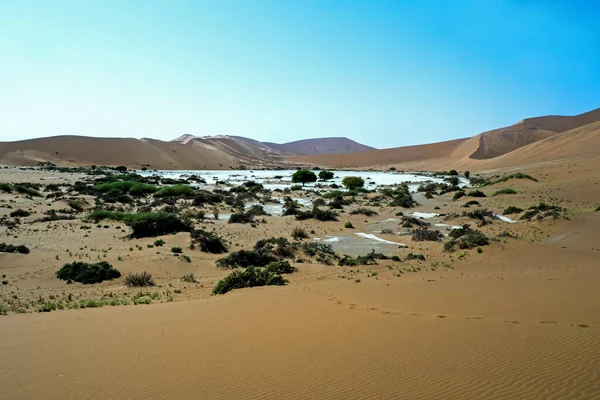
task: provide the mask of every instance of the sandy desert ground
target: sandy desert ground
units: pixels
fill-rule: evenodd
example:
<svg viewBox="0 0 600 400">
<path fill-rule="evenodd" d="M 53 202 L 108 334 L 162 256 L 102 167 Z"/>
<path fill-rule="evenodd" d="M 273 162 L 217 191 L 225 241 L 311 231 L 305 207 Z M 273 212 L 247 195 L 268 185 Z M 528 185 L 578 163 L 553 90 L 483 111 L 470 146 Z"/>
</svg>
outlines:
<svg viewBox="0 0 600 400">
<path fill-rule="evenodd" d="M 380 234 L 387 240 L 405 243 L 407 247 L 384 247 L 387 256 L 395 255 L 404 261 L 381 260 L 375 265 L 351 267 L 329 266 L 313 261 L 294 264 L 299 271 L 288 276 L 289 285 L 235 290 L 224 295 L 211 296 L 213 286 L 231 271 L 215 268 L 215 261 L 222 256 L 189 249 L 189 233 L 163 236 L 165 246 L 149 248 L 156 238 L 128 239 L 122 222 L 102 222 L 99 227 L 79 219 L 32 223 L 49 208 L 64 209 L 64 202 L 48 202 L 17 194 L 0 193 L 2 216 L 20 207 L 34 211 L 15 232 L 2 227 L 2 242 L 29 246 L 30 255 L 0 253 L 0 269 L 5 283 L 0 288 L 1 301 L 29 307 L 26 313 L 0 316 L 0 392 L 9 399 L 178 398 L 307 398 L 600 399 L 600 241 L 600 212 L 595 211 L 600 199 L 599 157 L 583 156 L 560 161 L 526 163 L 517 168 L 539 180 L 515 179 L 480 189 L 489 197 L 452 200 L 453 192 L 429 199 L 417 193 L 417 212 L 460 213 L 465 200 L 478 200 L 482 207 L 500 213 L 508 206 L 526 208 L 543 200 L 569 210 L 562 216 L 509 224 L 497 220 L 478 229 L 494 240 L 479 253 L 476 249 L 447 253 L 440 242 L 413 242 L 408 235 Z M 288 236 L 295 225 L 313 231 L 316 237 L 350 234 L 343 224 L 350 220 L 358 233 L 371 231 L 383 221 L 396 218 L 397 207 L 371 206 L 367 196 L 344 210 L 338 222 L 297 221 L 292 217 L 269 216 L 257 227 L 209 220 L 201 222 L 231 242 L 231 251 L 250 248 L 256 240 L 273 236 Z M 112 298 L 132 303 L 138 290 L 126 287 L 122 278 L 93 285 L 67 284 L 53 275 L 63 263 L 79 260 L 107 260 L 124 274 L 144 270 L 152 273 L 158 285 L 148 289 L 153 304 L 34 312 L 39 302 Z M 74 183 L 85 175 L 12 168 L 0 169 L 1 182 Z M 378 212 L 378 216 L 350 215 L 348 211 L 365 204 Z M 475 221 L 456 215 L 443 222 L 452 226 Z M 168 251 L 173 246 L 182 247 L 189 263 Z M 500 188 L 515 188 L 518 194 L 490 196 Z M 181 275 L 194 272 L 198 283 L 181 282 Z M 405 260 L 409 253 L 424 254 L 426 261 Z"/>
</svg>

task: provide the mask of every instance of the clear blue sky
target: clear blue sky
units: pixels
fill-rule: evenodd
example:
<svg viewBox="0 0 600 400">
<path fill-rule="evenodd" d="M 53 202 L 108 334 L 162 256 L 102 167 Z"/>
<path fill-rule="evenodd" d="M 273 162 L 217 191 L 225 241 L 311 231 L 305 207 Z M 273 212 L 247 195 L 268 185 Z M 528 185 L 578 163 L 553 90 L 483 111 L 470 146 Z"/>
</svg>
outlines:
<svg viewBox="0 0 600 400">
<path fill-rule="evenodd" d="M 440 141 L 469 136 L 529 117 L 550 114 L 576 114 L 600 107 L 600 7 L 597 1 L 568 0 L 362 1 L 295 0 L 131 1 L 52 1 L 0 0 L 0 141 L 64 134 L 99 136 L 151 137 L 168 140 L 185 133 L 200 135 L 227 134 L 245 136 L 264 141 L 282 142 L 312 137 L 343 136 L 380 148 Z"/>
</svg>

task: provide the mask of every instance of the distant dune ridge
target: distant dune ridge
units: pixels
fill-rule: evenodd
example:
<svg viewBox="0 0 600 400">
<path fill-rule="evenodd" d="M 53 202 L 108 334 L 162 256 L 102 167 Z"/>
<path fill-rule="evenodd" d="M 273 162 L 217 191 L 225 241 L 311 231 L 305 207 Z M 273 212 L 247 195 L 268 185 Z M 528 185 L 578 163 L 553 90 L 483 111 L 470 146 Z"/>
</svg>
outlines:
<svg viewBox="0 0 600 400">
<path fill-rule="evenodd" d="M 515 166 L 523 163 L 542 162 L 573 157 L 600 156 L 600 108 L 575 116 L 548 116 L 525 119 L 511 126 L 488 131 L 472 137 L 436 143 L 378 150 L 343 137 L 309 139 L 280 144 L 259 141 L 243 137 L 225 135 L 200 137 L 189 134 L 183 135 L 169 142 L 151 139 L 115 138 L 96 138 L 80 136 L 59 136 L 12 142 L 0 142 L 0 163 L 12 165 L 36 165 L 41 162 L 50 162 L 63 165 L 123 165 L 133 168 L 147 167 L 153 169 L 235 169 L 243 166 L 255 168 L 266 167 L 293 167 L 297 165 L 314 165 L 341 168 L 389 168 L 421 170 L 438 170 L 448 168 L 467 168 L 480 170 Z"/>
<path fill-rule="evenodd" d="M 331 137 L 329 138 L 321 138 L 300 140 L 282 144 L 268 142 L 264 142 L 264 144 L 271 148 L 279 151 L 284 154 L 317 155 L 351 153 L 377 149 L 361 144 L 344 137 Z"/>
</svg>

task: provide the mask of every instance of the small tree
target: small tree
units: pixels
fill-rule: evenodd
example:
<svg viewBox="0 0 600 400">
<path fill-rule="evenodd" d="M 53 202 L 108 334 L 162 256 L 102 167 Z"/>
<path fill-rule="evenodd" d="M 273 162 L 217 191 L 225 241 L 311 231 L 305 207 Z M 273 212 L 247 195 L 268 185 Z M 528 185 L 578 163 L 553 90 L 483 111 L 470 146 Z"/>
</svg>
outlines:
<svg viewBox="0 0 600 400">
<path fill-rule="evenodd" d="M 334 178 L 334 173 L 330 171 L 324 170 L 323 170 L 319 172 L 319 179 L 326 181 L 330 180 Z"/>
<path fill-rule="evenodd" d="M 360 188 L 364 186 L 365 182 L 361 177 L 353 176 L 348 176 L 343 179 L 342 182 L 345 187 L 350 190 L 354 190 L 358 188 Z"/>
<path fill-rule="evenodd" d="M 465 171 L 464 173 L 464 177 L 467 179 L 471 178 L 470 177 L 470 171 Z"/>
<path fill-rule="evenodd" d="M 297 170 L 292 176 L 292 182 L 295 183 L 302 183 L 303 187 L 306 183 L 315 182 L 317 181 L 317 177 L 314 172 L 307 170 Z"/>
</svg>

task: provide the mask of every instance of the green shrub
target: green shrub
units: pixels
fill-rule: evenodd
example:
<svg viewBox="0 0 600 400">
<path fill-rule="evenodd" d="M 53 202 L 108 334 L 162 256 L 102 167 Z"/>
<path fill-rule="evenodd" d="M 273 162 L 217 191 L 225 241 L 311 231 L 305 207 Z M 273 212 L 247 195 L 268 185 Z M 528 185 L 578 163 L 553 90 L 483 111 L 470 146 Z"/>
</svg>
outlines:
<svg viewBox="0 0 600 400">
<path fill-rule="evenodd" d="M 510 206 L 503 211 L 503 215 L 507 215 L 520 213 L 524 210 L 520 208 L 514 206 Z"/>
<path fill-rule="evenodd" d="M 478 190 L 473 190 L 475 191 L 470 191 L 467 195 L 470 197 L 488 197 L 482 191 Z"/>
<path fill-rule="evenodd" d="M 275 261 L 277 262 L 272 262 L 268 264 L 265 268 L 266 271 L 269 272 L 276 274 L 288 274 L 292 273 L 296 271 L 296 268 L 291 265 L 288 261 Z"/>
<path fill-rule="evenodd" d="M 509 188 L 505 188 L 495 191 L 492 196 L 495 196 L 505 194 L 517 194 L 517 192 L 515 189 Z"/>
<path fill-rule="evenodd" d="M 252 205 L 245 213 L 254 217 L 260 216 L 264 216 L 269 215 L 264 209 L 262 205 Z"/>
<path fill-rule="evenodd" d="M 320 180 L 325 181 L 326 181 L 330 180 L 334 178 L 334 173 L 330 171 L 325 170 L 321 170 L 323 171 L 320 171 L 318 176 Z"/>
<path fill-rule="evenodd" d="M 240 224 L 253 223 L 254 221 L 254 217 L 252 214 L 245 212 L 232 213 L 228 221 L 228 223 L 242 223 Z"/>
<path fill-rule="evenodd" d="M 457 246 L 461 249 L 472 249 L 477 247 L 484 246 L 489 244 L 489 240 L 486 235 L 479 231 L 471 229 L 468 225 L 463 225 L 460 229 L 456 229 L 452 230 L 449 235 L 453 238 L 449 242 L 445 243 L 444 248 L 445 251 L 451 251 Z"/>
<path fill-rule="evenodd" d="M 396 195 L 390 204 L 391 207 L 399 207 L 410 208 L 416 203 L 410 193 L 401 193 L 397 195 Z"/>
<path fill-rule="evenodd" d="M 356 176 L 348 176 L 343 178 L 342 183 L 347 189 L 352 190 L 356 190 L 356 189 L 364 187 L 365 182 L 363 178 Z"/>
<path fill-rule="evenodd" d="M 296 219 L 299 220 L 316 219 L 323 222 L 328 221 L 337 221 L 337 215 L 334 211 L 328 210 L 322 210 L 316 207 L 311 210 L 312 211 L 298 212 L 296 215 Z"/>
<path fill-rule="evenodd" d="M 235 268 L 239 267 L 246 268 L 250 266 L 262 267 L 272 262 L 277 261 L 277 258 L 271 253 L 269 248 L 262 248 L 258 250 L 241 250 L 233 252 L 226 256 L 217 260 L 216 265 L 221 268 Z"/>
<path fill-rule="evenodd" d="M 181 247 L 172 247 L 171 252 L 177 254 L 181 254 L 183 251 Z"/>
<path fill-rule="evenodd" d="M 12 193 L 13 188 L 10 184 L 6 183 L 0 183 L 0 191 L 10 193 Z"/>
<path fill-rule="evenodd" d="M 111 195 L 116 195 L 124 193 L 128 193 L 133 196 L 141 196 L 157 192 L 158 189 L 159 188 L 153 185 L 137 181 L 127 180 L 129 181 L 121 181 L 107 182 L 95 185 L 92 190 L 102 193 L 111 193 Z"/>
<path fill-rule="evenodd" d="M 317 242 L 308 242 L 301 245 L 302 250 L 309 256 L 313 257 L 317 255 L 326 255 L 337 256 L 331 245 L 329 244 Z"/>
<path fill-rule="evenodd" d="M 487 186 L 496 185 L 494 184 L 505 182 L 511 179 L 527 179 L 531 180 L 535 182 L 538 182 L 538 180 L 528 175 L 521 173 L 516 173 L 514 174 L 506 175 L 503 177 L 496 180 L 492 180 L 483 182 L 482 186 Z"/>
<path fill-rule="evenodd" d="M 214 254 L 219 254 L 227 252 L 227 247 L 223 239 L 213 232 L 209 232 L 202 229 L 192 230 L 191 235 L 193 245 L 199 245 L 201 251 Z"/>
<path fill-rule="evenodd" d="M 14 185 L 13 189 L 19 193 L 27 195 L 34 197 L 42 197 L 41 193 L 34 189 L 24 185 L 16 184 L 18 185 Z"/>
<path fill-rule="evenodd" d="M 327 199 L 333 199 L 339 196 L 343 196 L 342 195 L 344 192 L 340 190 L 332 190 L 322 195 L 322 198 Z"/>
<path fill-rule="evenodd" d="M 154 194 L 155 197 L 182 197 L 191 198 L 196 194 L 196 190 L 192 187 L 188 185 L 182 184 L 167 186 L 162 188 L 155 193 Z"/>
<path fill-rule="evenodd" d="M 453 197 L 453 201 L 455 201 L 467 195 L 466 194 L 464 191 L 456 191 Z"/>
<path fill-rule="evenodd" d="M 4 243 L 0 243 L 0 252 L 8 253 L 12 253 L 29 254 L 30 252 L 29 248 L 23 245 L 18 245 L 16 246 L 11 244 L 7 244 L 3 242 Z"/>
<path fill-rule="evenodd" d="M 261 268 L 250 267 L 243 270 L 238 270 L 233 272 L 223 279 L 219 281 L 213 290 L 213 294 L 224 294 L 231 290 L 250 287 L 254 287 L 274 285 L 284 285 L 288 282 L 280 275 L 266 270 L 267 269 Z"/>
<path fill-rule="evenodd" d="M 90 284 L 102 282 L 102 281 L 115 279 L 120 277 L 121 273 L 110 265 L 107 261 L 101 261 L 103 262 L 95 263 L 75 262 L 63 265 L 63 267 L 56 272 L 57 278 L 62 280 L 79 282 L 85 284 Z"/>
<path fill-rule="evenodd" d="M 165 241 L 161 239 L 158 239 L 153 242 L 153 244 L 154 246 L 159 247 L 164 245 L 165 243 Z"/>
<path fill-rule="evenodd" d="M 426 228 L 418 228 L 411 232 L 413 241 L 439 241 L 443 238 L 443 234 L 437 230 L 430 230 Z"/>
<path fill-rule="evenodd" d="M 291 235 L 295 240 L 300 240 L 308 238 L 309 236 L 305 230 L 299 227 L 295 227 L 292 232 Z"/>
<path fill-rule="evenodd" d="M 353 210 L 349 213 L 352 215 L 356 215 L 359 214 L 367 216 L 367 217 L 374 216 L 378 215 L 379 214 L 375 211 L 367 208 L 361 207 L 360 208 Z"/>
<path fill-rule="evenodd" d="M 133 273 L 128 274 L 125 278 L 125 282 L 126 286 L 131 287 L 148 287 L 155 286 L 155 283 L 153 279 L 151 274 L 145 271 L 141 272 Z"/>
<path fill-rule="evenodd" d="M 469 200 L 471 201 L 467 201 L 462 207 L 467 208 L 471 206 L 471 205 L 475 205 L 479 206 L 481 204 L 478 201 L 474 200 Z"/>
<path fill-rule="evenodd" d="M 181 279 L 182 282 L 191 283 L 197 283 L 197 281 L 193 273 L 189 273 L 182 276 Z"/>
<path fill-rule="evenodd" d="M 370 265 L 377 265 L 377 260 L 389 260 L 390 258 L 381 253 L 376 253 L 373 249 L 371 252 L 365 255 L 360 256 L 360 255 L 355 258 L 351 257 L 352 256 L 345 255 L 339 260 L 338 265 L 341 266 L 347 266 Z"/>
<path fill-rule="evenodd" d="M 344 228 L 350 229 L 354 229 L 354 228 L 353 224 L 349 221 L 348 221 L 344 224 Z"/>
<path fill-rule="evenodd" d="M 20 209 L 18 209 L 10 213 L 10 217 L 26 217 L 30 216 L 30 212 L 26 210 Z"/>
<path fill-rule="evenodd" d="M 420 254 L 414 254 L 411 252 L 406 256 L 405 261 L 409 261 L 414 260 L 424 261 L 426 260 L 424 255 Z"/>
<path fill-rule="evenodd" d="M 522 220 L 526 220 L 535 217 L 538 219 L 542 219 L 548 217 L 558 218 L 562 213 L 566 212 L 566 209 L 559 206 L 549 205 L 541 201 L 538 205 L 531 206 L 520 218 Z"/>
<path fill-rule="evenodd" d="M 148 212 L 126 213 L 115 211 L 109 211 L 96 209 L 87 217 L 97 223 L 101 220 L 106 219 L 122 222 L 131 227 L 133 231 L 130 236 L 134 238 L 152 237 L 177 232 L 187 232 L 191 230 L 190 226 L 182 221 L 177 215 L 171 213 L 161 212 Z"/>
</svg>

